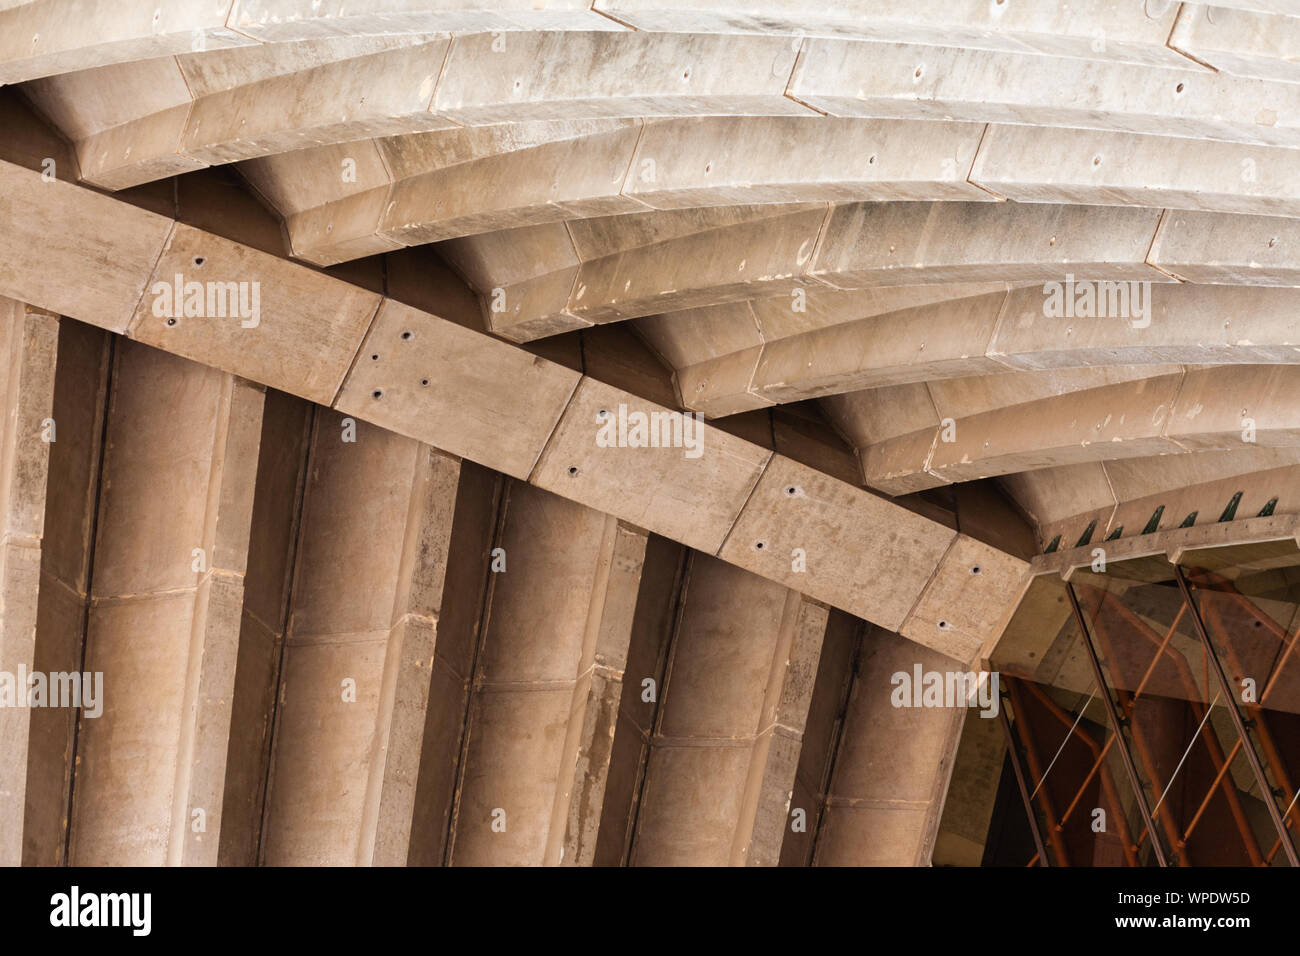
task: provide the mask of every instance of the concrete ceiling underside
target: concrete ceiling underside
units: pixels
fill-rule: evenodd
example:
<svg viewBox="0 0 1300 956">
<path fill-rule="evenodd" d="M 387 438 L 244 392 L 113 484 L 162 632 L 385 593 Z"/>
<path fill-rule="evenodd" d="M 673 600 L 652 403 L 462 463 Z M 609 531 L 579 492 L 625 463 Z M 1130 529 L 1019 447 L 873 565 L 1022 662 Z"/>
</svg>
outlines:
<svg viewBox="0 0 1300 956">
<path fill-rule="evenodd" d="M 1 670 L 100 670 L 111 684 L 103 717 L 0 710 L 0 862 L 190 864 L 978 864 L 1005 755 L 996 724 L 958 710 L 892 707 L 892 674 L 986 668 L 1033 579 L 1091 565 L 1098 546 L 1124 558 L 1297 537 L 1300 488 L 1300 0 L 1028 2 L 711 0 L 150 0 L 0 0 L 0 288 L 5 340 Z M 149 681 L 155 696 L 112 703 L 114 682 Z"/>
</svg>

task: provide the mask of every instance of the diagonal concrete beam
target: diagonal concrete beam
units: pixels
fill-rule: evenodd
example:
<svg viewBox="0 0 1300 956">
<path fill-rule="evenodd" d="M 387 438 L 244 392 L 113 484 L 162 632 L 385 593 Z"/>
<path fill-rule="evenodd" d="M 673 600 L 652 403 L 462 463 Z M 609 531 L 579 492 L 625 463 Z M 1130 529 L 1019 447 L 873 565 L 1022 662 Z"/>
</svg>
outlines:
<svg viewBox="0 0 1300 956">
<path fill-rule="evenodd" d="M 702 454 L 689 458 L 685 430 L 677 447 L 613 447 L 597 445 L 597 413 L 669 411 L 460 326 L 300 266 L 61 181 L 43 182 L 39 173 L 4 162 L 0 174 L 6 204 L 0 294 L 25 295 L 27 300 L 320 403 L 471 459 L 642 527 L 725 558 L 844 610 L 959 654 L 981 644 L 1019 588 L 1024 563 L 874 496 L 698 422 Z M 259 284 L 260 320 L 247 329 L 238 315 L 222 319 L 161 315 L 165 288 L 177 275 Z M 974 578 L 963 564 L 971 548 L 981 553 L 986 574 Z M 55 276 L 81 274 L 95 279 L 95 295 Z M 808 572 L 793 571 L 791 551 L 798 546 L 807 552 Z M 774 551 L 756 548 L 762 529 L 771 529 Z M 73 243 L 65 236 L 93 234 L 99 242 Z M 791 486 L 808 489 L 807 498 L 785 494 Z M 966 590 L 968 599 L 941 611 Z M 930 620 L 937 609 L 945 628 Z"/>
</svg>

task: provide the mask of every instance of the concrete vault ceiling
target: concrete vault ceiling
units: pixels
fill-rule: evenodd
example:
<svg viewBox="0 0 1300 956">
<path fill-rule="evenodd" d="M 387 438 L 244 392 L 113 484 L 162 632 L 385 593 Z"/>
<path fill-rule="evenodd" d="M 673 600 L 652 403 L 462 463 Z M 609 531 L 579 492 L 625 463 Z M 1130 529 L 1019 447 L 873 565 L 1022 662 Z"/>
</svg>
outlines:
<svg viewBox="0 0 1300 956">
<path fill-rule="evenodd" d="M 1031 2 L 712 0 L 0 0 L 0 302 L 5 320 L 1 670 L 98 670 L 106 679 L 106 711 L 0 710 L 0 862 L 116 864 L 979 864 L 1006 751 L 997 722 L 967 718 L 965 709 L 892 707 L 891 674 L 986 668 L 1035 575 L 1069 575 L 1101 545 L 1132 557 L 1292 538 L 1300 521 L 1300 0 Z M 668 447 L 637 447 L 635 416 L 683 430 Z M 150 696 L 113 689 L 148 680 Z"/>
</svg>

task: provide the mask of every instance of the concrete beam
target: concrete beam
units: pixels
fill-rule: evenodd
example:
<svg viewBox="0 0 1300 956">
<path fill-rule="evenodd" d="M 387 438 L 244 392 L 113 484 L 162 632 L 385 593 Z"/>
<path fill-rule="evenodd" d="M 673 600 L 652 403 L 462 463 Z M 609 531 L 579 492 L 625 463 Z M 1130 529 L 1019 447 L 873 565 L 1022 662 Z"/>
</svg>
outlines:
<svg viewBox="0 0 1300 956">
<path fill-rule="evenodd" d="M 856 292 L 833 292 L 808 288 L 802 302 L 807 314 L 792 313 L 790 296 L 638 319 L 635 327 L 673 369 L 684 406 L 714 418 L 769 405 L 920 382 L 1018 371 L 1174 364 L 1292 364 L 1300 359 L 1300 346 L 1290 317 L 1300 302 L 1294 290 L 1253 286 L 1207 286 L 1167 283 L 1118 290 L 1130 300 L 1129 314 L 1097 317 L 1052 314 L 1053 296 L 1070 287 L 1059 278 L 1056 286 L 1041 284 L 1003 291 L 965 284 L 889 288 Z M 1086 286 L 1080 281 L 1066 297 L 1075 302 Z M 1092 285 L 1087 294 L 1104 298 L 1109 294 Z"/>
<path fill-rule="evenodd" d="M 290 0 L 222 0 L 205 8 L 164 10 L 133 0 L 116 5 L 110 17 L 91 0 L 76 0 L 74 8 L 54 0 L 12 3 L 0 19 L 0 33 L 12 41 L 0 47 L 0 83 L 15 83 L 52 74 L 257 42 L 286 42 L 336 36 L 398 36 L 415 33 L 501 33 L 525 30 L 618 30 L 627 25 L 641 31 L 772 34 L 889 39 L 901 42 L 1041 52 L 1157 65 L 1186 64 L 1185 59 L 1164 45 L 1175 11 L 1152 15 L 1093 0 L 1065 13 L 1046 10 L 951 10 L 932 0 L 924 4 L 856 5 L 818 16 L 781 0 L 759 4 L 726 0 L 685 8 L 679 2 L 624 0 L 592 5 L 576 0 L 551 0 L 543 10 L 524 2 L 403 4 L 400 11 L 377 2 L 312 4 Z M 1252 0 L 1257 9 L 1268 9 L 1268 0 Z M 1278 10 L 1289 0 L 1273 0 Z"/>
<path fill-rule="evenodd" d="M 475 658 L 447 862 L 453 865 L 589 865 L 594 857 L 617 714 L 646 545 L 646 535 L 597 512 L 519 482 L 509 485 L 497 546 L 501 562 L 492 577 L 484 631 Z"/>
<path fill-rule="evenodd" d="M 829 615 L 811 698 L 790 801 L 790 815 L 785 826 L 780 857 L 780 866 L 811 866 L 814 847 L 828 793 L 835 756 L 842 733 L 858 655 L 861 649 L 862 622 L 842 612 L 833 610 Z"/>
<path fill-rule="evenodd" d="M 689 549 L 658 535 L 649 536 L 646 546 L 641 581 L 633 618 L 622 691 L 619 702 L 593 861 L 596 866 L 626 866 L 629 860 L 643 789 L 673 636 L 676 630 L 684 577 L 689 561 Z"/>
<path fill-rule="evenodd" d="M 232 376 L 129 341 L 118 348 L 114 358 L 94 545 L 84 671 L 102 674 L 102 715 L 81 707 L 72 793 L 69 857 L 71 864 L 213 865 L 217 861 L 227 747 L 263 401 L 263 389 Z M 153 535 L 141 538 L 139 528 L 153 528 Z"/>
<path fill-rule="evenodd" d="M 1147 206 L 1184 210 L 1289 217 L 1300 215 L 1300 181 L 1295 172 L 1300 155 L 1294 148 L 1261 146 L 1209 140 L 1080 129 L 1055 129 L 1033 126 L 989 125 L 969 178 L 994 194 L 1019 202 L 1033 202 Z"/>
<path fill-rule="evenodd" d="M 246 45 L 256 42 L 226 25 L 234 0 L 205 4 L 177 4 L 161 7 L 151 0 L 124 0 L 108 9 L 94 0 L 33 0 L 9 5 L 0 14 L 0 84 L 18 83 L 36 78 L 141 59 L 172 56 L 196 49 L 217 49 Z"/>
<path fill-rule="evenodd" d="M 449 126 L 451 121 L 428 112 L 429 98 L 448 47 L 445 37 L 332 37 L 283 47 L 256 45 L 113 65 L 34 81 L 24 88 L 27 96 L 75 146 L 82 180 L 102 188 L 117 190 L 199 168 L 312 145 Z"/>
<path fill-rule="evenodd" d="M 1139 65 L 986 50 L 887 43 L 870 44 L 810 38 L 789 86 L 789 96 L 833 116 L 930 119 L 1106 130 L 1272 146 L 1300 146 L 1300 113 L 1296 107 L 1293 85 L 1210 72 L 1189 60 L 1189 69 L 1151 69 Z M 1082 88 L 1091 91 L 1085 102 L 1074 95 Z"/>
<path fill-rule="evenodd" d="M 1079 391 L 982 412 L 954 421 L 952 441 L 942 441 L 939 428 L 927 429 L 876 443 L 863 452 L 864 469 L 870 486 L 893 493 L 1056 465 L 1216 450 L 1234 450 L 1253 443 L 1268 447 L 1295 447 L 1300 431 L 1289 397 L 1300 380 L 1300 366 L 1228 366 L 1197 369 Z"/>
<path fill-rule="evenodd" d="M 254 866 L 258 862 L 267 782 L 285 634 L 288 626 L 289 604 L 313 416 L 312 406 L 301 400 L 273 390 L 266 393 L 258 455 L 249 547 L 232 702 L 218 861 L 218 865 Z"/>
<path fill-rule="evenodd" d="M 631 856 L 632 865 L 777 865 L 786 828 L 802 738 L 827 619 L 827 610 L 793 592 L 704 555 L 693 555 L 649 754 Z"/>
<path fill-rule="evenodd" d="M 1254 475 L 1300 463 L 1300 448 L 1277 448 L 1247 445 L 1239 449 L 1071 465 L 1019 473 L 999 479 L 1033 521 L 1038 533 L 1039 549 L 1044 548 L 1055 536 L 1062 535 L 1061 547 L 1072 547 L 1092 520 L 1098 521 L 1092 537 L 1099 541 L 1115 526 L 1111 520 L 1118 503 L 1174 495 L 1181 489 L 1234 477 L 1246 488 L 1262 481 Z M 1209 521 L 1221 516 L 1227 501 L 1207 500 L 1198 511 Z M 1129 534 L 1138 533 L 1146 524 L 1154 505 L 1136 525 L 1128 525 Z M 1274 495 L 1270 492 L 1250 514 L 1254 513 Z M 1250 501 L 1243 501 L 1242 516 L 1246 517 Z"/>
<path fill-rule="evenodd" d="M 5 359 L 0 368 L 0 399 L 3 403 L 3 419 L 0 423 L 0 670 L 12 681 L 36 671 L 42 552 L 51 441 L 58 436 L 50 431 L 55 402 L 55 373 L 59 332 L 58 317 L 32 310 L 17 301 L 0 299 L 0 348 Z M 29 775 L 29 747 L 33 741 L 27 685 L 7 688 L 14 697 L 0 707 L 0 865 L 16 866 L 23 862 L 25 842 L 37 845 L 43 833 L 25 834 L 26 803 L 36 794 L 29 791 L 29 776 L 38 783 L 42 761 L 53 755 L 38 752 Z"/>
<path fill-rule="evenodd" d="M 532 122 L 424 133 L 284 153 L 242 163 L 240 170 L 285 218 L 294 256 L 318 264 L 331 264 L 375 252 L 481 233 L 572 219 L 713 205 L 834 201 L 941 200 L 991 201 L 994 197 L 966 181 L 983 129 L 981 125 L 848 120 L 823 117 L 721 117 L 671 119 Z M 343 161 L 352 158 L 356 176 L 340 176 Z M 774 152 L 760 147 L 776 140 L 791 146 Z"/>
<path fill-rule="evenodd" d="M 444 589 L 461 463 L 411 439 L 327 412 L 318 414 L 314 427 L 279 690 L 260 858 L 263 864 L 404 865 L 408 859 L 434 657 L 445 594 Z"/>
<path fill-rule="evenodd" d="M 89 608 L 90 570 L 110 367 L 110 336 L 101 330 L 69 320 L 60 320 L 52 415 L 56 440 L 50 444 L 41 547 L 41 582 L 37 610 L 35 647 L 29 671 L 81 673 Z M 69 808 L 79 713 L 74 707 L 31 710 L 26 770 L 26 812 L 21 828 L 24 864 L 52 866 L 67 863 Z"/>
<path fill-rule="evenodd" d="M 1160 219 L 1160 210 L 1078 206 L 981 203 L 860 203 L 829 207 L 775 206 L 720 207 L 609 217 L 507 231 L 449 241 L 439 249 L 482 298 L 493 332 L 520 342 L 580 327 L 676 310 L 784 295 L 804 286 L 844 289 L 941 283 L 1024 282 L 1062 279 L 1067 273 L 1107 279 L 1169 281 L 1146 257 Z M 1259 270 L 1254 279 L 1285 285 L 1285 261 L 1277 269 Z"/>
<path fill-rule="evenodd" d="M 810 9 L 791 0 L 709 0 L 708 4 L 685 0 L 597 0 L 596 8 L 640 30 L 713 30 L 720 21 L 729 29 L 750 32 L 788 32 L 799 36 L 872 39 L 901 43 L 1037 53 L 1165 66 L 1189 66 L 1188 60 L 1175 55 L 1164 45 L 1174 21 L 1176 10 L 1134 9 L 1091 0 L 1066 10 L 1044 5 L 1005 8 L 1001 5 L 953 8 L 939 0 L 869 2 L 865 0 L 852 0 L 827 10 Z"/>
<path fill-rule="evenodd" d="M 1246 4 L 1244 9 L 1232 9 L 1233 4 L 1211 6 L 1195 3 L 1184 4 L 1168 41 L 1169 47 L 1224 73 L 1283 82 L 1300 82 L 1300 69 L 1296 62 L 1300 55 L 1300 8 L 1288 5 L 1284 0 L 1271 6 L 1265 1 Z"/>
<path fill-rule="evenodd" d="M 531 483 L 663 535 L 716 553 L 733 522 L 767 524 L 788 506 L 780 476 L 763 486 L 771 492 L 749 496 L 772 459 L 770 451 L 695 422 L 702 452 L 687 458 L 685 422 L 679 447 L 600 447 L 596 411 L 670 414 L 668 410 L 578 374 L 425 312 L 390 303 L 365 333 L 380 297 L 336 279 L 60 181 L 45 182 L 33 171 L 0 160 L 0 183 L 21 211 L 4 238 L 0 270 L 0 294 L 17 294 L 47 308 L 67 302 L 82 319 L 138 338 L 307 399 L 334 403 L 342 410 L 508 473 L 527 466 Z M 896 552 L 888 569 L 893 579 L 879 578 L 863 589 L 859 557 L 893 539 L 951 540 L 950 530 L 853 487 L 810 471 L 800 487 L 815 479 L 824 492 L 805 500 L 832 537 L 852 545 L 811 568 L 798 587 L 835 607 L 895 623 L 927 594 L 952 596 L 943 580 L 950 574 L 965 582 L 969 568 L 937 566 L 942 551 Z M 156 298 L 141 297 L 153 279 L 172 284 L 177 270 L 193 276 L 197 258 L 211 281 L 261 282 L 263 317 L 248 329 L 237 318 L 169 321 L 155 312 Z M 153 238 L 107 251 L 57 238 L 93 230 L 107 220 L 121 233 L 132 225 Z M 1016 593 L 1024 563 L 1014 560 L 975 583 L 995 605 Z M 746 544 L 727 550 L 725 558 L 788 582 L 791 559 L 757 554 Z M 118 294 L 105 298 L 71 294 L 59 274 L 103 275 L 109 259 Z M 916 635 L 957 653 L 969 644 L 923 628 Z M 518 386 L 524 369 L 542 397 Z M 455 393 L 432 386 L 443 381 L 462 383 Z M 172 232 L 168 253 L 157 260 L 167 232 Z M 956 607 L 947 622 L 963 620 Z"/>
<path fill-rule="evenodd" d="M 925 866 L 930 863 L 964 719 L 979 720 L 978 715 L 967 716 L 965 707 L 895 707 L 891 699 L 898 689 L 892 675 L 903 672 L 911 679 L 918 665 L 922 672 L 965 671 L 964 665 L 877 628 L 868 628 L 863 643 L 814 853 L 813 865 Z"/>
</svg>

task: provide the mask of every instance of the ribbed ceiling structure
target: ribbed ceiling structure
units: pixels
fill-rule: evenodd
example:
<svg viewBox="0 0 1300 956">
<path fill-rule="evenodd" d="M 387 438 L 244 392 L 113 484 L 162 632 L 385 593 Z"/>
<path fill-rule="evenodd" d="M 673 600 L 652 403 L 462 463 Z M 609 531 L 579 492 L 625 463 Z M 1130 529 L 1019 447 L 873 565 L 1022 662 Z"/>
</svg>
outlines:
<svg viewBox="0 0 1300 956">
<path fill-rule="evenodd" d="M 747 0 L 0 0 L 0 295 L 8 299 L 4 663 L 105 672 L 109 707 L 96 721 L 53 712 L 7 713 L 10 786 L 0 786 L 0 861 L 36 863 L 978 863 L 1002 763 L 1000 738 L 962 736 L 963 711 L 891 708 L 890 674 L 986 665 L 1035 574 L 1068 574 L 1103 546 L 1119 558 L 1291 537 L 1300 525 L 1300 1 Z M 624 425 L 637 412 L 686 429 L 678 447 L 641 447 Z M 970 755 L 944 811 L 959 741 Z M 29 442 L 48 418 L 59 440 Z"/>
</svg>

